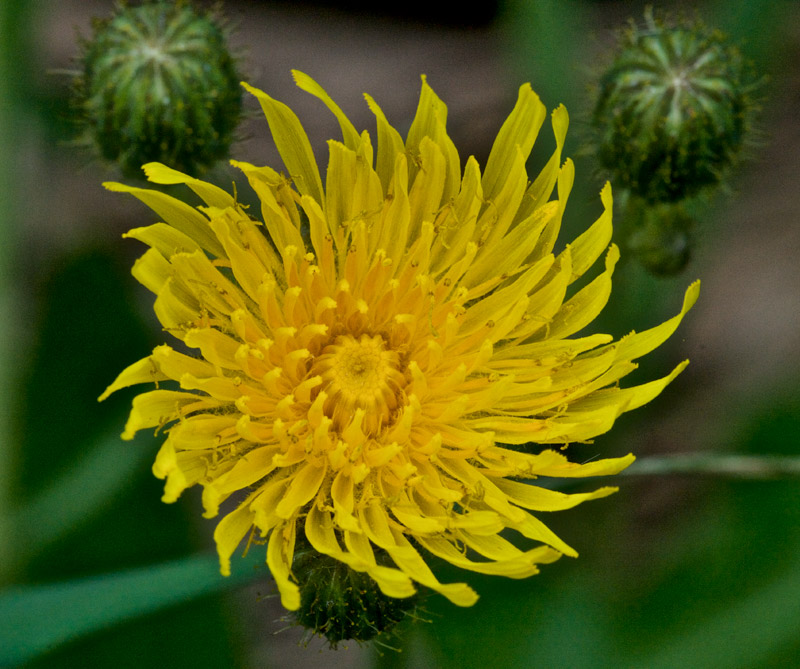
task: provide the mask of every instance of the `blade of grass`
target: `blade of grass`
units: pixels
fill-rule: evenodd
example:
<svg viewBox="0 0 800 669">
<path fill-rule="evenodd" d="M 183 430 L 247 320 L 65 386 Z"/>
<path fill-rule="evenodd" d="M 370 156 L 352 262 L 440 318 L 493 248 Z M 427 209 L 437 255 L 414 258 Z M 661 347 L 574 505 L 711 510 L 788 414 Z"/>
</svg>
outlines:
<svg viewBox="0 0 800 669">
<path fill-rule="evenodd" d="M 162 564 L 126 571 L 107 574 L 69 582 L 35 586 L 15 586 L 0 593 L 0 666 L 14 666 L 30 660 L 64 643 L 113 625 L 151 613 L 170 606 L 245 583 L 257 574 L 251 560 L 236 560 L 231 578 L 220 576 L 218 560 L 215 555 L 201 554 Z"/>
</svg>

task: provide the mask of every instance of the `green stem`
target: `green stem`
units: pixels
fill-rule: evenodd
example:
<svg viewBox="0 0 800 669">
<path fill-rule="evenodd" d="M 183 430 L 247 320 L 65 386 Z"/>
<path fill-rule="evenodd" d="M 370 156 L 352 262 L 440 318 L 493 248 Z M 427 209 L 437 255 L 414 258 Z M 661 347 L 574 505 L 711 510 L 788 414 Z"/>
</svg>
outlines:
<svg viewBox="0 0 800 669">
<path fill-rule="evenodd" d="M 696 474 L 755 480 L 783 479 L 800 477 L 800 456 L 764 455 L 759 456 L 718 454 L 712 453 L 690 453 L 660 456 L 641 457 L 622 474 L 641 476 L 679 474 Z"/>
</svg>

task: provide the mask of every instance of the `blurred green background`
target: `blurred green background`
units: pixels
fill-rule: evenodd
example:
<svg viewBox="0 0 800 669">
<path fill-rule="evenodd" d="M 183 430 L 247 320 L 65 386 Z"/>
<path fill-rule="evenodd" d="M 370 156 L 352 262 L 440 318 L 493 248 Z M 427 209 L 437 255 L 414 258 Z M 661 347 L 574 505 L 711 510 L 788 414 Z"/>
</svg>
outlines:
<svg viewBox="0 0 800 669">
<path fill-rule="evenodd" d="M 704 476 L 618 477 L 619 494 L 546 519 L 582 556 L 576 561 L 565 558 L 524 582 L 462 574 L 439 564 L 442 579 L 468 579 L 482 597 L 472 609 L 458 609 L 437 595 L 425 599 L 419 620 L 404 624 L 390 646 L 327 650 L 319 639 L 301 647 L 302 631 L 285 621 L 267 572 L 249 558 L 229 582 L 216 577 L 211 522 L 201 519 L 198 489 L 171 506 L 160 503 L 161 484 L 149 471 L 158 441 L 146 435 L 125 444 L 118 439 L 133 392 L 119 394 L 100 406 L 95 399 L 123 366 L 147 354 L 163 337 L 151 311 L 151 296 L 128 275 L 141 247 L 119 237 L 126 229 L 155 221 L 150 211 L 99 186 L 118 174 L 75 143 L 68 94 L 79 34 L 88 35 L 91 16 L 108 16 L 114 3 L 100 0 L 4 0 L 0 6 L 0 389 L 0 611 L 6 639 L 29 650 L 26 666 L 37 667 L 729 667 L 800 667 L 800 484 L 795 480 L 760 481 Z M 677 312 L 685 285 L 701 277 L 702 297 L 669 345 L 643 362 L 640 378 L 656 378 L 687 356 L 693 363 L 654 403 L 620 420 L 613 431 L 586 448 L 586 457 L 694 452 L 800 455 L 800 120 L 800 3 L 787 0 L 656 4 L 656 9 L 689 10 L 732 35 L 767 80 L 761 87 L 760 133 L 729 187 L 700 208 L 692 262 L 681 277 L 654 280 L 631 261 L 618 268 L 610 307 L 597 327 L 616 335 L 650 326 Z M 577 176 L 560 242 L 568 241 L 597 217 L 603 176 L 583 147 L 591 102 L 589 91 L 614 43 L 614 30 L 642 15 L 644 3 L 578 0 L 485 2 L 475 9 L 419 2 L 405 3 L 392 13 L 361 2 L 226 2 L 224 8 L 245 78 L 296 109 L 324 163 L 326 138 L 338 136 L 335 120 L 313 99 L 294 88 L 288 70 L 298 68 L 317 78 L 360 128 L 374 128 L 361 92 L 369 91 L 403 134 L 414 115 L 421 72 L 449 107 L 448 127 L 461 155 L 484 160 L 521 82 L 530 81 L 549 109 L 565 102 L 572 118 L 566 153 L 576 160 Z M 247 100 L 249 114 L 232 155 L 255 163 L 280 165 L 257 105 Z M 534 174 L 551 150 L 546 126 L 529 167 Z M 227 188 L 235 174 L 222 166 L 210 177 Z M 16 657 L 8 645 L 0 654 L 0 666 Z"/>
</svg>

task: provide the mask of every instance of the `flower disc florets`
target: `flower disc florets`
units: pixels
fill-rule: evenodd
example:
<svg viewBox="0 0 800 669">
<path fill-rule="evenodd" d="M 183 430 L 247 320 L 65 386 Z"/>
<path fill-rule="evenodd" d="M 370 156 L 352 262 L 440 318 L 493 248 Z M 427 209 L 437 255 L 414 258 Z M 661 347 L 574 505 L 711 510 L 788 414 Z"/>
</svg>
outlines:
<svg viewBox="0 0 800 669">
<path fill-rule="evenodd" d="M 165 426 L 168 434 L 152 469 L 166 481 L 164 500 L 171 503 L 189 486 L 202 485 L 205 516 L 224 515 L 214 532 L 223 573 L 229 573 L 231 556 L 245 538 L 266 540 L 266 559 L 287 609 L 299 609 L 305 571 L 292 565 L 296 543 L 358 572 L 389 598 L 409 598 L 421 584 L 466 607 L 478 597 L 466 583 L 442 584 L 423 558 L 428 552 L 467 570 L 522 578 L 538 572 L 538 565 L 577 553 L 531 513 L 564 509 L 613 493 L 612 487 L 568 495 L 524 482 L 538 476 L 575 477 L 615 474 L 633 461 L 633 455 L 574 464 L 558 449 L 568 442 L 585 442 L 608 430 L 620 414 L 652 400 L 685 366 L 684 362 L 663 379 L 624 389 L 618 383 L 642 356 L 669 338 L 698 295 L 697 284 L 688 289 L 680 314 L 657 327 L 613 342 L 608 335 L 572 336 L 591 322 L 607 302 L 619 251 L 611 244 L 611 189 L 606 185 L 601 194 L 604 212 L 586 232 L 556 255 L 553 249 L 574 175 L 572 162 L 560 160 L 568 122 L 563 107 L 552 114 L 557 150 L 531 184 L 524 166 L 547 113 L 528 85 L 521 87 L 515 109 L 501 128 L 483 173 L 473 157 L 463 165 L 446 131 L 447 109 L 424 80 L 417 113 L 404 141 L 371 98 L 366 99 L 377 120 L 377 150 L 366 132 L 359 133 L 323 89 L 306 75 L 294 73 L 298 86 L 319 98 L 338 117 L 344 141 L 331 141 L 325 187 L 307 137 L 295 113 L 260 90 L 246 86 L 260 101 L 289 177 L 269 168 L 236 162 L 261 200 L 261 219 L 257 221 L 226 191 L 156 163 L 144 166 L 149 179 L 159 184 L 187 184 L 205 203 L 197 209 L 158 191 L 107 183 L 111 190 L 131 193 L 154 209 L 164 221 L 127 234 L 152 246 L 134 266 L 133 275 L 157 295 L 154 309 L 165 329 L 197 353 L 193 357 L 165 345 L 123 371 L 103 395 L 139 382 L 175 382 L 136 396 L 123 437 L 142 429 Z M 579 291 L 569 289 L 605 251 L 604 268 Z M 521 549 L 506 538 L 506 529 L 533 541 Z M 318 601 L 305 589 L 302 600 Z"/>
<path fill-rule="evenodd" d="M 333 420 L 335 429 L 341 430 L 349 423 L 357 410 L 361 410 L 364 416 L 363 431 L 372 436 L 377 435 L 382 428 L 390 425 L 403 399 L 403 389 L 406 384 L 400 354 L 388 347 L 383 337 L 363 334 L 358 338 L 351 335 L 340 335 L 323 349 L 321 353 L 315 360 L 311 373 L 321 378 L 320 391 L 327 393 L 324 409 Z"/>
</svg>

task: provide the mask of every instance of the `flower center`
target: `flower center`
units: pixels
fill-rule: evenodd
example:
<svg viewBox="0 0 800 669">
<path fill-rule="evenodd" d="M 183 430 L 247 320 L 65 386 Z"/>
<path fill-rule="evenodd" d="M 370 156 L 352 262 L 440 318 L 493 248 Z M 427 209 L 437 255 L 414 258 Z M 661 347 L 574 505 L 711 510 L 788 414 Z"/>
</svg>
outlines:
<svg viewBox="0 0 800 669">
<path fill-rule="evenodd" d="M 320 375 L 324 381 L 320 388 L 329 395 L 324 408 L 326 414 L 334 420 L 334 428 L 340 430 L 350 423 L 357 408 L 364 411 L 363 429 L 366 434 L 374 434 L 390 422 L 392 415 L 401 403 L 406 380 L 400 369 L 400 359 L 397 352 L 386 348 L 383 337 L 363 334 L 359 339 L 349 335 L 338 336 L 332 343 L 325 347 L 315 361 L 312 373 Z"/>
</svg>

